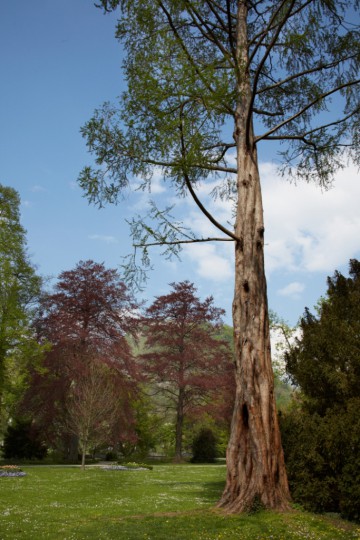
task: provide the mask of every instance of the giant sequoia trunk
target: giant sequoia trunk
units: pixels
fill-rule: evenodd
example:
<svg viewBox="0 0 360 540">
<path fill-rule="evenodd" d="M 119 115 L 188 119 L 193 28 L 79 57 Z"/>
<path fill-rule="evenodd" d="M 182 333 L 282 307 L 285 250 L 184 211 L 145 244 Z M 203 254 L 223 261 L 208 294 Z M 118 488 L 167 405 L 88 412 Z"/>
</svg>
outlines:
<svg viewBox="0 0 360 540">
<path fill-rule="evenodd" d="M 239 79 L 239 99 L 234 136 L 237 144 L 237 158 L 238 176 L 237 180 L 238 200 L 236 230 L 237 241 L 235 251 L 235 287 L 233 307 L 234 338 L 236 363 L 236 394 L 230 439 L 227 451 L 227 483 L 219 505 L 229 512 L 239 512 L 250 509 L 257 500 L 268 508 L 287 509 L 290 499 L 274 396 L 274 383 L 271 359 L 266 283 L 264 265 L 264 230 L 261 188 L 252 126 L 248 116 L 251 99 L 249 74 L 243 72 Z M 238 44 L 239 66 L 247 65 L 246 2 L 239 2 Z"/>
</svg>

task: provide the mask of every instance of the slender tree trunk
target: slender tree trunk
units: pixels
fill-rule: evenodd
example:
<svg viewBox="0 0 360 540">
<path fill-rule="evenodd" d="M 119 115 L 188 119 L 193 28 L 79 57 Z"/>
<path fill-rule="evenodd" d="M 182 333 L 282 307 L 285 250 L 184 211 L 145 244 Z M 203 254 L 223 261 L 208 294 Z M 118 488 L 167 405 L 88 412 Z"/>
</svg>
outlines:
<svg viewBox="0 0 360 540">
<path fill-rule="evenodd" d="M 78 454 L 79 440 L 77 436 L 70 433 L 66 435 L 65 446 L 64 444 L 65 449 L 64 456 L 65 460 L 69 462 L 70 463 L 76 463 L 78 460 Z"/>
<path fill-rule="evenodd" d="M 82 455 L 81 466 L 82 470 L 85 470 L 86 452 L 86 444 L 87 443 L 83 442 L 82 447 Z"/>
<path fill-rule="evenodd" d="M 229 512 L 237 513 L 251 509 L 255 502 L 261 502 L 265 507 L 283 510 L 288 509 L 290 499 L 274 396 L 274 383 L 271 359 L 266 280 L 264 266 L 264 231 L 262 198 L 256 148 L 254 144 L 252 127 L 247 120 L 251 93 L 249 74 L 244 71 L 239 78 L 239 99 L 234 136 L 237 144 L 238 170 L 238 200 L 236 234 L 239 239 L 235 249 L 235 286 L 233 306 L 234 339 L 236 363 L 236 394 L 230 439 L 227 451 L 227 477 L 226 486 L 219 505 Z M 246 5 L 245 1 L 239 3 L 239 19 L 238 36 L 239 66 L 247 66 Z"/>
<path fill-rule="evenodd" d="M 182 441 L 183 431 L 184 409 L 184 392 L 182 388 L 179 389 L 179 394 L 177 407 L 176 426 L 175 452 L 175 462 L 182 462 Z"/>
</svg>

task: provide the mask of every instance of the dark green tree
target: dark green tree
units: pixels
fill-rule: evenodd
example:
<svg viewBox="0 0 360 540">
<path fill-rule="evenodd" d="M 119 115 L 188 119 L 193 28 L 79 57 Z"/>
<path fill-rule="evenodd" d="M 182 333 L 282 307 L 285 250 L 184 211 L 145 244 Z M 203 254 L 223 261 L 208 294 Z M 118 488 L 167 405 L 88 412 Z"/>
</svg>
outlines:
<svg viewBox="0 0 360 540">
<path fill-rule="evenodd" d="M 203 428 L 194 438 L 192 446 L 193 455 L 192 462 L 197 463 L 210 463 L 214 462 L 217 456 L 217 443 L 216 438 L 212 430 L 207 428 Z"/>
<path fill-rule="evenodd" d="M 328 409 L 338 405 L 343 406 L 349 399 L 360 397 L 360 343 L 359 339 L 360 331 L 360 262 L 354 259 L 350 261 L 350 277 L 345 277 L 339 272 L 335 272 L 334 276 L 328 278 L 328 286 L 327 297 L 319 302 L 317 317 L 313 315 L 307 308 L 300 324 L 301 332 L 301 338 L 297 340 L 297 346 L 289 350 L 285 355 L 287 371 L 291 378 L 293 383 L 301 388 L 309 410 L 324 415 Z"/>
<path fill-rule="evenodd" d="M 152 202 L 149 215 L 134 219 L 130 226 L 135 245 L 143 250 L 143 262 L 149 265 L 149 245 L 163 245 L 166 254 L 177 254 L 183 243 L 214 241 L 233 241 L 235 254 L 235 291 L 233 307 L 234 336 L 237 377 L 237 393 L 227 457 L 228 477 L 220 505 L 230 512 L 238 512 L 251 507 L 255 498 L 267 508 L 288 508 L 289 494 L 275 406 L 270 350 L 266 282 L 264 268 L 264 227 L 261 188 L 258 166 L 258 151 L 263 142 L 282 141 L 282 169 L 285 174 L 327 186 L 338 167 L 342 167 L 344 155 L 359 159 L 359 29 L 352 14 L 360 3 L 329 0 L 99 0 L 104 11 L 119 9 L 118 37 L 125 49 L 124 71 L 128 87 L 118 107 L 106 103 L 82 129 L 90 151 L 96 155 L 97 168 L 86 167 L 81 174 L 80 183 L 90 201 L 97 204 L 116 203 L 135 177 L 141 178 L 143 189 L 149 188 L 154 170 L 159 171 L 178 196 L 189 196 L 218 232 L 213 238 L 198 237 L 173 217 L 174 209 L 160 209 Z M 223 225 L 206 207 L 197 190 L 200 182 L 209 184 L 213 194 L 233 201 L 232 225 Z M 139 276 L 134 255 L 127 275 L 135 280 Z"/>
<path fill-rule="evenodd" d="M 43 459 L 47 453 L 47 449 L 41 438 L 40 432 L 30 421 L 24 420 L 19 420 L 13 425 L 8 426 L 4 437 L 3 452 L 3 457 L 6 459 Z"/>
<path fill-rule="evenodd" d="M 310 510 L 340 512 L 349 519 L 360 520 L 360 491 L 359 487 L 360 469 L 360 424 L 358 412 L 360 405 L 360 261 L 350 260 L 350 277 L 345 277 L 339 272 L 328 278 L 327 296 L 320 301 L 316 317 L 307 309 L 301 323 L 301 336 L 286 355 L 288 373 L 301 392 L 296 406 L 281 416 L 281 426 L 290 483 L 294 498 Z"/>
<path fill-rule="evenodd" d="M 36 274 L 27 254 L 26 247 L 26 233 L 20 222 L 20 199 L 18 194 L 14 189 L 0 185 L 0 418 L 5 422 L 21 393 L 27 378 L 28 368 L 39 360 L 42 347 L 38 345 L 31 329 L 31 322 L 34 308 L 40 294 L 41 280 Z"/>
</svg>

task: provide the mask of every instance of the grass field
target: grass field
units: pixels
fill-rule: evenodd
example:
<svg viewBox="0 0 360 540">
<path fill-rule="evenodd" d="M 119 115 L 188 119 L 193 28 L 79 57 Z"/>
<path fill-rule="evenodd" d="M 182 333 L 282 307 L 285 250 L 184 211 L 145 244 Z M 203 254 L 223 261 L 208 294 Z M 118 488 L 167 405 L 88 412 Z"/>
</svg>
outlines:
<svg viewBox="0 0 360 540">
<path fill-rule="evenodd" d="M 59 539 L 63 540 L 102 539 L 133 540 L 281 540 L 318 539 L 335 540 L 360 539 L 360 527 L 342 520 L 295 511 L 284 514 L 262 511 L 250 515 L 226 516 L 214 507 L 223 489 L 225 474 L 225 465 L 156 465 L 153 471 L 109 471 L 89 466 L 85 472 L 76 467 L 34 466 L 22 467 L 27 475 L 21 478 L 0 478 L 0 540 L 28 540 Z"/>
</svg>

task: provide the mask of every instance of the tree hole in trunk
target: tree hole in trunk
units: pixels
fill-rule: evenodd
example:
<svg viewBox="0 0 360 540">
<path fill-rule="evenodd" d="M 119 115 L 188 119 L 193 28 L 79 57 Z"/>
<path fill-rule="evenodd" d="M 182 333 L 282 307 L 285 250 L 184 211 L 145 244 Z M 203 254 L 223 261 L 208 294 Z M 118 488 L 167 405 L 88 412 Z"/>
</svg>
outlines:
<svg viewBox="0 0 360 540">
<path fill-rule="evenodd" d="M 242 418 L 244 427 L 247 428 L 249 427 L 249 414 L 248 409 L 246 404 L 244 403 L 242 407 Z"/>
</svg>

